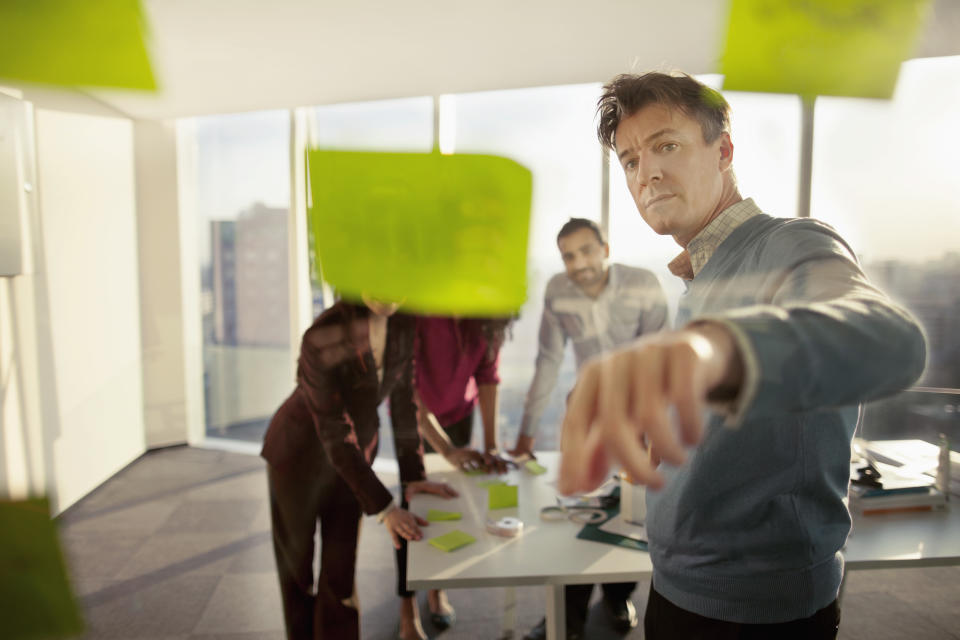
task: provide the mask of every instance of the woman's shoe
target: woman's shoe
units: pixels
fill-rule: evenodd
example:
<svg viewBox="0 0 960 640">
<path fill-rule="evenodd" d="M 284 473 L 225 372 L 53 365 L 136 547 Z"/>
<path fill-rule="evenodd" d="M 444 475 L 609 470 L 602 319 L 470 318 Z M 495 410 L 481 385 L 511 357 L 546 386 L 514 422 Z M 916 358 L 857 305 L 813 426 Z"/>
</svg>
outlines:
<svg viewBox="0 0 960 640">
<path fill-rule="evenodd" d="M 456 623 L 456 611 L 451 607 L 447 613 L 430 613 L 430 620 L 432 625 L 438 630 L 445 630 L 450 628 Z"/>
</svg>

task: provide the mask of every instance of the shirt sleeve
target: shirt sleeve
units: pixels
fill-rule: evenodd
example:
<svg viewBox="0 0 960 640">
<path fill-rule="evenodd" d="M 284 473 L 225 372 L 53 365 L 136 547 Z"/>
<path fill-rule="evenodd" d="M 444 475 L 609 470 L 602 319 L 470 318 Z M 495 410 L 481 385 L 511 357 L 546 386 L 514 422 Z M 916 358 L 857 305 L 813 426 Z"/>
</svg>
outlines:
<svg viewBox="0 0 960 640">
<path fill-rule="evenodd" d="M 345 363 L 354 356 L 341 326 L 315 326 L 304 334 L 298 368 L 298 386 L 306 401 L 318 437 L 331 463 L 339 475 L 350 487 L 365 513 L 376 514 L 383 510 L 392 500 L 392 495 L 377 477 L 360 447 L 354 423 L 345 404 L 341 384 L 349 383 L 351 379 Z"/>
<path fill-rule="evenodd" d="M 926 357 L 925 337 L 915 318 L 867 281 L 848 245 L 827 226 L 813 223 L 774 235 L 760 254 L 761 263 L 786 265 L 771 269 L 763 285 L 765 303 L 697 319 L 722 323 L 730 330 L 742 354 L 746 376 L 739 395 L 728 409 L 727 425 L 736 426 L 740 421 L 796 412 L 853 405 L 897 392 L 916 381 L 924 369 Z"/>
<path fill-rule="evenodd" d="M 532 438 L 536 436 L 541 418 L 551 394 L 556 384 L 566 342 L 566 336 L 555 313 L 551 310 L 549 297 L 545 302 L 539 332 L 539 344 L 534 377 L 528 391 L 519 433 Z"/>
</svg>

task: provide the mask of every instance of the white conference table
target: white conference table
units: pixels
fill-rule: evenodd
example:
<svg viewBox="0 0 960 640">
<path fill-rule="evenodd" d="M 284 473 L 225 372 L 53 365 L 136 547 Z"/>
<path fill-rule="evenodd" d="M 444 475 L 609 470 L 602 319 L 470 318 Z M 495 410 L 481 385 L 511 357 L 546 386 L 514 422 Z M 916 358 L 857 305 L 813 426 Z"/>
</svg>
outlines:
<svg viewBox="0 0 960 640">
<path fill-rule="evenodd" d="M 502 478 L 518 486 L 518 507 L 488 512 L 493 520 L 509 516 L 516 517 L 524 522 L 523 534 L 512 539 L 485 532 L 485 523 L 488 516 L 486 488 L 477 486 L 479 482 L 496 476 L 470 476 L 455 470 L 439 454 L 428 454 L 425 459 L 429 479 L 446 481 L 460 493 L 459 498 L 449 500 L 434 496 L 421 494 L 414 496 L 410 506 L 412 512 L 424 517 L 430 508 L 462 512 L 461 521 L 433 522 L 424 529 L 424 540 L 408 545 L 407 584 L 411 590 L 543 585 L 547 592 L 546 604 L 547 638 L 565 638 L 564 585 L 589 583 L 622 582 L 649 578 L 653 567 L 646 552 L 575 538 L 583 525 L 565 519 L 558 521 L 543 521 L 540 517 L 540 508 L 556 504 L 555 480 L 560 457 L 557 452 L 538 452 L 538 461 L 548 468 L 546 474 L 535 476 L 523 470 L 512 470 Z M 443 552 L 425 541 L 456 529 L 466 532 L 476 538 L 476 542 L 451 552 Z"/>
<path fill-rule="evenodd" d="M 410 589 L 434 589 L 544 585 L 547 591 L 546 612 L 548 639 L 565 637 L 564 585 L 642 580 L 650 578 L 652 567 L 648 553 L 575 538 L 582 525 L 566 520 L 551 522 L 540 520 L 540 508 L 556 504 L 555 478 L 560 459 L 558 452 L 538 452 L 538 459 L 549 471 L 538 477 L 523 471 L 510 471 L 504 479 L 519 486 L 519 508 L 493 511 L 494 519 L 513 515 L 525 523 L 524 533 L 516 538 L 506 538 L 485 532 L 487 490 L 477 483 L 491 476 L 468 476 L 455 470 L 436 453 L 424 457 L 430 480 L 445 480 L 460 492 L 460 498 L 450 500 L 424 495 L 414 496 L 410 510 L 424 517 L 430 508 L 462 512 L 461 521 L 431 523 L 424 531 L 424 541 L 409 545 L 407 580 Z M 852 532 L 843 551 L 847 570 L 954 565 L 960 564 L 960 502 L 955 496 L 947 510 L 863 516 L 855 514 Z M 449 553 L 433 548 L 426 540 L 457 528 L 477 538 L 475 543 Z"/>
</svg>

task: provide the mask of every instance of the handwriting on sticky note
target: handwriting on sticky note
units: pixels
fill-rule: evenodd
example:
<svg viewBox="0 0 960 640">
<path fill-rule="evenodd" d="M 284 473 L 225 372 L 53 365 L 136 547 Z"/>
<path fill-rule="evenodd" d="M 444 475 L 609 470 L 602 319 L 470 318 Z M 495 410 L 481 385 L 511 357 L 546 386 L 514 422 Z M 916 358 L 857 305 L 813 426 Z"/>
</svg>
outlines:
<svg viewBox="0 0 960 640">
<path fill-rule="evenodd" d="M 533 177 L 528 169 L 507 158 L 481 155 L 442 155 L 438 153 L 385 153 L 311 150 L 308 155 L 311 194 L 310 231 L 323 279 L 336 287 L 344 297 L 357 299 L 362 293 L 385 300 L 404 300 L 405 308 L 419 312 L 476 315 L 506 315 L 518 311 L 526 299 L 526 262 Z"/>
<path fill-rule="evenodd" d="M 446 534 L 432 538 L 428 541 L 431 545 L 443 551 L 449 552 L 470 544 L 476 541 L 474 537 L 460 530 L 455 530 Z"/>
<path fill-rule="evenodd" d="M 892 97 L 901 62 L 910 56 L 930 5 L 927 0 L 732 0 L 725 48 L 721 64 L 725 90 L 790 93 L 806 96 L 826 95 L 883 98 Z"/>
<path fill-rule="evenodd" d="M 518 486 L 514 485 L 501 484 L 488 486 L 488 509 L 493 510 L 514 507 L 518 506 Z"/>
<path fill-rule="evenodd" d="M 541 475 L 547 472 L 547 468 L 535 460 L 529 460 L 524 464 L 524 468 L 529 472 L 534 475 Z"/>
<path fill-rule="evenodd" d="M 460 512 L 448 511 L 433 509 L 428 509 L 427 520 L 430 522 L 451 521 L 460 520 L 462 516 Z"/>
<path fill-rule="evenodd" d="M 0 77 L 29 82 L 67 86 L 94 86 L 154 90 L 156 86 L 144 38 L 145 17 L 139 0 L 4 0 L 0 5 Z"/>
<path fill-rule="evenodd" d="M 3 638 L 73 637 L 83 631 L 83 623 L 69 584 L 67 573 L 54 522 L 50 517 L 49 505 L 47 499 L 33 499 L 24 501 L 0 501 L 0 602 L 11 615 L 3 617 Z"/>
</svg>

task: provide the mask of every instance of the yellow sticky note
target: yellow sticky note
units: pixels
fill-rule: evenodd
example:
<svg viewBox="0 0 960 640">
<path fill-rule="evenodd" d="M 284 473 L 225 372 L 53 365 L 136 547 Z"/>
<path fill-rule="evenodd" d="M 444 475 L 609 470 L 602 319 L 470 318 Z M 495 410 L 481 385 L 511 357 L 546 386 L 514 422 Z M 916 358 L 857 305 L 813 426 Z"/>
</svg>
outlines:
<svg viewBox="0 0 960 640">
<path fill-rule="evenodd" d="M 429 543 L 433 546 L 441 550 L 449 552 L 472 543 L 476 541 L 474 537 L 466 533 L 459 530 L 455 530 L 446 534 L 430 539 Z"/>
<path fill-rule="evenodd" d="M 95 86 L 155 90 L 156 86 L 144 39 L 146 29 L 144 16 L 139 0 L 3 0 L 0 4 L 0 78 L 20 81 L 67 86 Z"/>
<path fill-rule="evenodd" d="M 547 472 L 547 468 L 535 460 L 528 460 L 524 465 L 525 469 L 532 474 L 537 475 L 541 475 Z"/>
<path fill-rule="evenodd" d="M 488 487 L 488 509 L 493 510 L 514 507 L 518 506 L 518 486 L 502 484 L 500 485 L 492 485 Z"/>
<path fill-rule="evenodd" d="M 725 90 L 792 93 L 810 97 L 820 95 L 884 98 L 892 97 L 901 62 L 909 57 L 928 11 L 929 0 L 732 0 L 725 50 L 721 64 Z"/>
<path fill-rule="evenodd" d="M 483 155 L 443 155 L 439 153 L 386 153 L 312 150 L 308 154 L 311 196 L 310 229 L 312 244 L 324 278 L 348 298 L 358 299 L 361 293 L 385 300 L 404 300 L 405 309 L 427 313 L 471 315 L 506 315 L 518 311 L 526 299 L 526 262 L 533 177 L 528 169 L 507 158 Z"/>
<path fill-rule="evenodd" d="M 461 513 L 459 512 L 446 511 L 433 509 L 428 509 L 427 519 L 429 522 L 448 521 L 461 520 Z"/>
<path fill-rule="evenodd" d="M 50 517 L 49 505 L 46 499 L 33 499 L 25 501 L 0 501 L 0 604 L 0 609 L 11 613 L 3 617 L 3 638 L 73 637 L 83 631 L 83 622 L 70 588 L 54 522 Z"/>
</svg>

